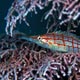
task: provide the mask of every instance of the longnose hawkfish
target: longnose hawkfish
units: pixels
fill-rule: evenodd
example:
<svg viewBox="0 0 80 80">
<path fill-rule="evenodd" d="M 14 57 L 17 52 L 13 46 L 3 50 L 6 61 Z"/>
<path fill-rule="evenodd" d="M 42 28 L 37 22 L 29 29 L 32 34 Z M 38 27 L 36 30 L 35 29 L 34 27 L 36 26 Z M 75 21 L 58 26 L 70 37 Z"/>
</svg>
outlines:
<svg viewBox="0 0 80 80">
<path fill-rule="evenodd" d="M 76 36 L 71 34 L 72 33 L 66 34 L 68 33 L 64 33 L 52 32 L 54 33 L 49 33 L 42 35 L 41 35 L 37 37 L 38 36 L 33 37 L 35 40 L 36 38 L 40 41 L 37 43 L 45 47 L 46 48 L 48 48 L 54 51 L 67 52 L 80 52 L 80 41 Z"/>
<path fill-rule="evenodd" d="M 80 40 L 78 38 L 71 34 L 70 35 L 68 34 L 67 36 L 67 33 L 62 33 L 54 32 L 52 33 L 48 33 L 43 35 L 37 36 L 31 36 L 30 38 L 26 38 L 26 39 L 35 43 L 39 45 L 40 46 L 45 47 L 43 48 L 47 48 L 53 51 L 64 52 L 76 52 L 74 53 L 80 52 Z"/>
</svg>

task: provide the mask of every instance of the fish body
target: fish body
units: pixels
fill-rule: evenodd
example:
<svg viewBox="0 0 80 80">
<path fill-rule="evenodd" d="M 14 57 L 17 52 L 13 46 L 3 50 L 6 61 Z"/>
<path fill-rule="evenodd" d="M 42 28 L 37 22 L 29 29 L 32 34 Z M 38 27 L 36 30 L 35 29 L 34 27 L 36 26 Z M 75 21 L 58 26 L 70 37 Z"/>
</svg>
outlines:
<svg viewBox="0 0 80 80">
<path fill-rule="evenodd" d="M 80 52 L 80 40 L 72 35 L 71 34 L 69 35 L 70 34 L 66 35 L 66 33 L 60 33 L 54 32 L 52 33 L 48 33 L 43 35 L 37 36 L 32 36 L 29 38 L 27 38 L 28 40 L 33 42 L 39 45 L 39 46 L 43 46 L 41 47 L 47 48 L 53 51 L 64 52 L 77 52 L 75 53 Z"/>
</svg>

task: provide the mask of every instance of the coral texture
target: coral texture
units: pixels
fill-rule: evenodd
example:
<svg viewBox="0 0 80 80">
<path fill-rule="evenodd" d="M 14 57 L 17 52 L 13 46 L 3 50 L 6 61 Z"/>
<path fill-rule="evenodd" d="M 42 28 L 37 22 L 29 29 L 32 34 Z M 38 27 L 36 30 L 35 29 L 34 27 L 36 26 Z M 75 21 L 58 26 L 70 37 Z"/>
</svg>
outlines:
<svg viewBox="0 0 80 80">
<path fill-rule="evenodd" d="M 15 28 L 18 21 L 19 21 L 21 25 L 22 20 L 23 21 L 27 24 L 28 27 L 29 25 L 29 23 L 27 21 L 27 15 L 31 12 L 35 12 L 33 13 L 38 14 L 38 11 L 41 10 L 45 9 L 45 8 L 50 6 L 51 4 L 51 7 L 43 14 L 42 15 L 46 14 L 45 15 L 44 19 L 47 20 L 45 19 L 49 19 L 48 22 L 49 23 L 51 19 L 52 16 L 52 21 L 53 21 L 51 25 L 52 26 L 48 26 L 48 31 L 46 32 L 48 32 L 55 26 L 57 27 L 58 25 L 58 27 L 64 24 L 65 25 L 68 27 L 68 25 L 70 22 L 73 27 L 78 27 L 80 23 L 80 1 L 78 0 L 14 0 L 14 1 L 8 11 L 7 15 L 5 19 L 6 19 L 6 24 L 7 22 L 6 26 L 5 31 L 6 29 L 6 33 L 11 35 L 12 37 L 12 32 L 14 28 Z M 9 31 L 10 28 L 10 33 Z"/>
<path fill-rule="evenodd" d="M 3 43 L 0 46 L 1 47 L 0 50 L 0 80 L 80 80 L 80 53 L 65 53 L 53 52 L 48 49 L 43 48 L 32 42 L 23 40 L 18 38 L 18 35 L 16 38 L 16 36 L 12 38 L 13 37 L 8 36 L 7 37 L 3 37 L 3 38 L 0 42 L 1 43 Z"/>
</svg>

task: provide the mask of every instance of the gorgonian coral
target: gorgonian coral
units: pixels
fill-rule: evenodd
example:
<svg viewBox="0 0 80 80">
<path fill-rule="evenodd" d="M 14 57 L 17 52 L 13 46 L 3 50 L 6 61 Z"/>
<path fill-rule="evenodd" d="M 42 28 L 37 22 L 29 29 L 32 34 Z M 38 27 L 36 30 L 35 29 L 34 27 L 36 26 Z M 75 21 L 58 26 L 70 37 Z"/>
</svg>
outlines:
<svg viewBox="0 0 80 80">
<path fill-rule="evenodd" d="M 64 54 L 56 52 L 50 50 L 37 45 L 37 44 L 34 43 L 26 40 L 20 39 L 21 35 L 16 35 L 12 37 L 8 36 L 5 38 L 4 36 L 3 38 L 0 42 L 1 43 L 5 42 L 8 45 L 3 45 L 3 44 L 1 45 L 2 47 L 0 51 L 0 80 L 9 80 L 7 79 L 14 80 L 79 80 L 80 78 L 80 53 L 64 53 Z M 12 48 L 11 45 L 13 44 L 14 41 L 14 44 Z"/>
<path fill-rule="evenodd" d="M 44 15 L 45 13 L 44 19 L 49 19 L 51 16 L 53 19 L 53 21 L 50 27 L 48 27 L 48 32 L 54 27 L 52 26 L 57 26 L 57 24 L 60 26 L 69 22 L 74 26 L 72 27 L 78 26 L 80 22 L 80 4 L 79 0 L 15 0 L 12 4 L 5 19 L 6 19 L 6 29 L 5 29 L 7 34 L 11 34 L 1 37 L 0 42 L 0 80 L 80 80 L 80 51 L 79 53 L 80 47 L 80 43 L 76 43 L 76 40 L 74 40 L 75 42 L 73 42 L 73 37 L 71 37 L 72 41 L 71 49 L 75 49 L 76 45 L 79 50 L 78 49 L 78 53 L 68 52 L 70 53 L 63 53 L 53 50 L 53 51 L 48 48 L 38 45 L 42 42 L 38 43 L 33 41 L 32 37 L 27 37 L 23 34 L 19 33 L 20 34 L 16 34 L 16 32 L 13 33 L 13 30 L 19 20 L 20 24 L 23 20 L 29 27 L 29 23 L 27 21 L 27 15 L 31 12 L 35 12 L 36 15 L 38 13 L 38 9 L 42 10 L 48 7 L 49 5 L 49 10 L 42 15 Z M 48 42 L 52 40 L 53 43 L 53 39 L 50 40 L 47 36 L 48 40 L 46 38 L 48 44 L 51 44 L 51 42 Z M 64 45 L 66 46 L 67 42 L 69 47 L 70 44 L 68 43 L 69 39 L 68 39 Z M 44 38 L 40 37 L 42 38 L 41 41 L 45 42 Z M 77 22 L 75 26 L 75 21 Z M 53 15 L 56 14 L 57 16 Z M 61 38 L 60 36 L 59 40 Z M 56 42 L 58 42 L 57 40 Z M 50 35 L 49 36 L 50 38 Z M 66 40 L 66 37 L 65 38 Z"/>
<path fill-rule="evenodd" d="M 50 17 L 50 15 L 53 19 L 54 20 L 52 25 L 51 26 L 50 28 L 49 26 L 49 31 L 53 26 L 57 26 L 57 24 L 60 26 L 63 24 L 67 23 L 68 22 L 73 21 L 71 22 L 73 26 L 73 27 L 78 26 L 79 26 L 80 21 L 79 17 L 80 19 L 79 15 L 80 17 L 80 4 L 79 0 L 15 0 L 12 4 L 9 10 L 8 11 L 8 15 L 7 13 L 6 20 L 7 24 L 6 25 L 6 29 L 5 29 L 7 34 L 9 34 L 9 30 L 10 28 L 10 33 L 12 37 L 12 32 L 14 28 L 14 26 L 15 28 L 18 20 L 21 24 L 22 19 L 29 27 L 29 24 L 26 19 L 27 19 L 27 15 L 31 12 L 35 12 L 36 15 L 38 12 L 37 8 L 41 9 L 40 10 L 44 9 L 44 8 L 49 6 L 51 2 L 51 6 L 50 8 L 46 13 L 45 11 L 45 15 L 44 19 L 46 19 Z M 55 20 L 55 15 L 53 14 L 57 14 L 57 18 L 56 21 Z M 75 20 L 76 22 L 78 24 L 75 24 Z M 57 21 L 57 23 L 55 23 L 55 22 Z M 79 20 L 78 22 L 76 21 Z"/>
</svg>

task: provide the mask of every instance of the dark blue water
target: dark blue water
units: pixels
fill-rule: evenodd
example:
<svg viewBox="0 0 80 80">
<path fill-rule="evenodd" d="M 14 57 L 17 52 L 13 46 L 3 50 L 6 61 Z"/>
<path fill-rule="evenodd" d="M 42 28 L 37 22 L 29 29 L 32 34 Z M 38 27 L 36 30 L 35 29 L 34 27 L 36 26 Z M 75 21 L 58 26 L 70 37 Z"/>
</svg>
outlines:
<svg viewBox="0 0 80 80">
<path fill-rule="evenodd" d="M 39 13 L 37 15 L 33 13 L 30 13 L 27 17 L 27 21 L 29 22 L 30 26 L 31 27 L 26 26 L 26 25 L 23 21 L 22 24 L 17 24 L 17 25 L 16 29 L 27 34 L 28 35 L 34 35 L 47 33 L 45 32 L 47 31 L 46 28 L 47 21 L 45 21 L 41 22 L 42 15 L 44 14 L 44 9 L 43 11 L 39 11 Z M 0 0 L 0 34 L 6 34 L 5 31 L 6 24 L 6 20 L 3 19 L 6 17 L 6 16 L 9 8 L 14 0 Z M 79 37 L 80 35 L 80 27 L 79 27 L 75 30 L 77 31 L 76 33 Z M 65 28 L 64 26 L 63 28 Z"/>
<path fill-rule="evenodd" d="M 5 33 L 5 29 L 4 31 L 6 25 L 6 21 L 4 19 L 8 11 L 8 8 L 12 5 L 10 4 L 14 1 L 12 0 L 0 0 L 0 34 L 3 33 Z"/>
<path fill-rule="evenodd" d="M 45 27 L 46 25 L 45 26 L 46 22 L 41 22 L 41 18 L 42 14 L 43 13 L 45 12 L 39 12 L 39 15 L 35 15 L 34 13 L 29 14 L 27 18 L 28 23 L 29 21 L 30 26 L 28 27 L 23 21 L 22 24 L 18 24 L 16 29 L 29 35 L 32 35 L 35 34 L 33 35 L 45 33 L 46 31 Z M 5 33 L 6 21 L 4 18 L 6 17 L 8 10 L 14 0 L 0 0 L 0 34 L 3 33 Z"/>
</svg>

